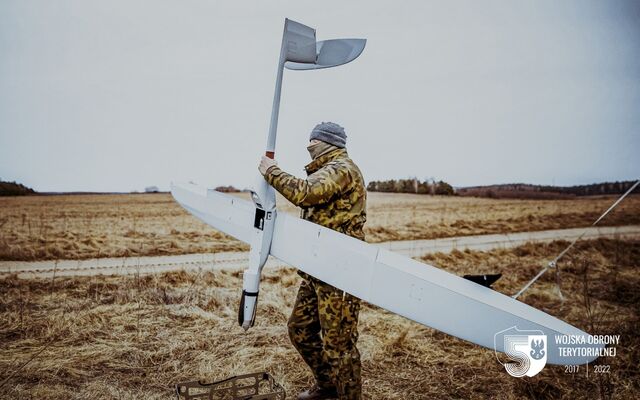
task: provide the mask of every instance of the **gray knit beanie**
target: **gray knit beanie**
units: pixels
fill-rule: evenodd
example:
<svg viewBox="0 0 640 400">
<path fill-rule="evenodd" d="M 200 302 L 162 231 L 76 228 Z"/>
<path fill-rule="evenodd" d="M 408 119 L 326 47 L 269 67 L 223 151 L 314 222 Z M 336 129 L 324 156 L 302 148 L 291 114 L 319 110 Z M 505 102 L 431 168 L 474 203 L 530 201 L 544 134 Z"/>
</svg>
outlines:
<svg viewBox="0 0 640 400">
<path fill-rule="evenodd" d="M 317 139 L 322 141 L 336 146 L 343 149 L 346 145 L 346 140 L 347 136 L 345 132 L 344 128 L 337 124 L 332 122 L 322 122 L 314 127 L 310 135 L 310 140 Z"/>
</svg>

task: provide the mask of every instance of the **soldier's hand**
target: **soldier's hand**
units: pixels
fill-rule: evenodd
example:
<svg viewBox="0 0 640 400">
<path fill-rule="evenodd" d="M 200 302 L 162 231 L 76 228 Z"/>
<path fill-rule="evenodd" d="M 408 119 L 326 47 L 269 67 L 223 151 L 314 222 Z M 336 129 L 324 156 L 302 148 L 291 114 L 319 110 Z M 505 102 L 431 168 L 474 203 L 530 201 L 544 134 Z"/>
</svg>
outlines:
<svg viewBox="0 0 640 400">
<path fill-rule="evenodd" d="M 274 160 L 265 156 L 262 156 L 261 161 L 258 167 L 260 173 L 264 176 L 269 168 L 270 167 L 277 164 L 278 163 Z"/>
</svg>

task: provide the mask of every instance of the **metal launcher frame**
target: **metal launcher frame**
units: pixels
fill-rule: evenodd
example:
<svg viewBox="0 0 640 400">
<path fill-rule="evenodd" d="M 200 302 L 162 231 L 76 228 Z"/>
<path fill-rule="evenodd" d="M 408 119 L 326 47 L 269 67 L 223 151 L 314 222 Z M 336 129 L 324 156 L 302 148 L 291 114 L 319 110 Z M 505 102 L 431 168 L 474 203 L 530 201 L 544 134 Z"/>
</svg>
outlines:
<svg viewBox="0 0 640 400">
<path fill-rule="evenodd" d="M 265 372 L 259 372 L 235 376 L 211 383 L 207 383 L 202 381 L 193 381 L 176 384 L 176 395 L 178 400 L 285 400 L 286 393 L 283 387 L 275 381 L 271 375 Z"/>
</svg>

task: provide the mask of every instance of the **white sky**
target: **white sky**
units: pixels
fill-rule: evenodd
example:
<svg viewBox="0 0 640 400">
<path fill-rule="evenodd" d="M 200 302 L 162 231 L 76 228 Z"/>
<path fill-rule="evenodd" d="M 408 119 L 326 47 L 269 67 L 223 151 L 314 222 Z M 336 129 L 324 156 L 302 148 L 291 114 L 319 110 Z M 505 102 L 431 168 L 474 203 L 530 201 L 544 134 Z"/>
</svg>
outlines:
<svg viewBox="0 0 640 400">
<path fill-rule="evenodd" d="M 361 37 L 369 39 L 363 55 L 349 65 L 328 70 L 303 72 L 285 71 L 276 158 L 283 168 L 301 177 L 309 157 L 305 148 L 311 128 L 320 121 L 334 121 L 346 127 L 349 152 L 368 180 L 409 177 L 444 179 L 456 186 L 514 182 L 566 185 L 639 178 L 640 166 L 640 1 L 314 1 L 67 1 L 4 0 L 0 2 L 0 179 L 19 181 L 41 191 L 130 191 L 154 185 L 167 190 L 170 181 L 193 181 L 210 186 L 229 184 L 245 188 L 256 180 L 258 162 L 266 143 L 283 22 L 285 16 L 316 28 L 318 39 Z"/>
</svg>

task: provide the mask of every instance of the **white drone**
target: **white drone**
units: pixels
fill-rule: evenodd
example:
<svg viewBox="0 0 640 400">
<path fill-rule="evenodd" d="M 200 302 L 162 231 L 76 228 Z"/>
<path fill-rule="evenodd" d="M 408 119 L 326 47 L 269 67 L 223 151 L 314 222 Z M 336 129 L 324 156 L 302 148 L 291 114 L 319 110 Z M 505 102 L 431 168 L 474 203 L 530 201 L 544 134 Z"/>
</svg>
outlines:
<svg viewBox="0 0 640 400">
<path fill-rule="evenodd" d="M 250 245 L 249 267 L 243 273 L 243 289 L 239 312 L 239 323 L 246 330 L 254 324 L 261 272 L 269 254 L 317 278 L 368 302 L 435 329 L 497 351 L 512 353 L 503 342 L 493 340 L 496 334 L 512 329 L 540 332 L 547 336 L 547 363 L 568 365 L 589 363 L 595 359 L 602 345 L 590 343 L 588 334 L 552 316 L 482 285 L 302 219 L 283 213 L 276 213 L 275 190 L 260 175 L 260 184 L 252 195 L 253 203 L 193 184 L 172 184 L 171 191 L 174 199 L 195 216 L 209 225 Z M 348 63 L 361 55 L 366 43 L 366 39 L 344 39 L 316 41 L 314 29 L 286 18 L 282 40 L 266 155 L 273 159 L 274 154 L 283 72 L 284 67 L 294 70 L 309 70 L 332 67 Z M 570 336 L 574 344 L 557 344 L 553 337 Z M 567 346 L 579 350 L 566 352 Z"/>
</svg>

